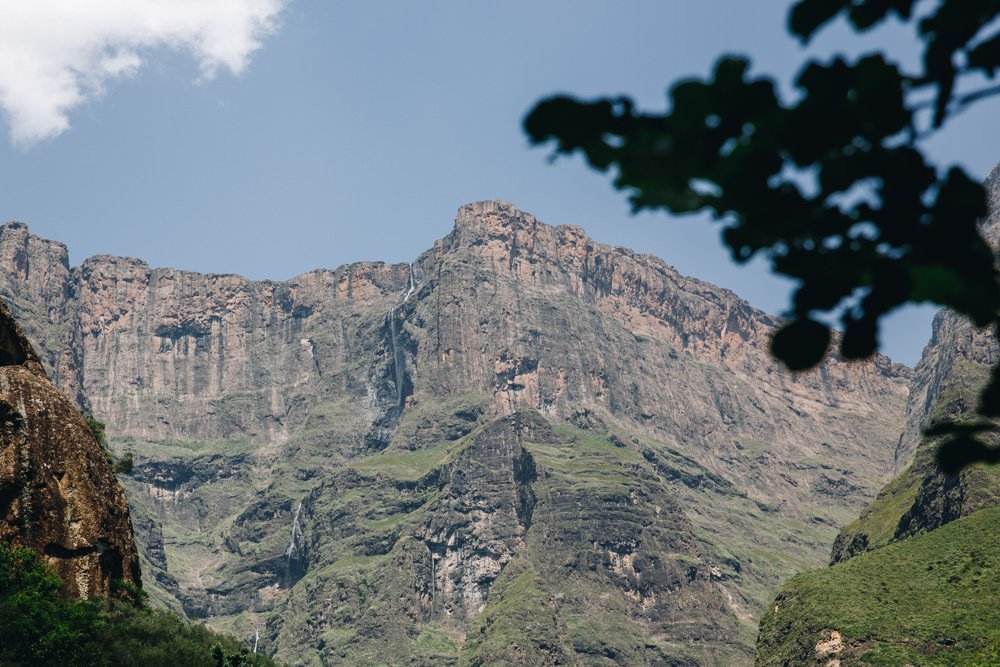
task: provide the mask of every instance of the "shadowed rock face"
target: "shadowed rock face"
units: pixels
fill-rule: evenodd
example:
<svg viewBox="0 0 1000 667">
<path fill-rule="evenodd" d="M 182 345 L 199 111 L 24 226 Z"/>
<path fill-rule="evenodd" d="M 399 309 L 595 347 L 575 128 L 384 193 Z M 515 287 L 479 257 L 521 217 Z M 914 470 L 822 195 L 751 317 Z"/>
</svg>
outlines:
<svg viewBox="0 0 1000 667">
<path fill-rule="evenodd" d="M 824 560 L 837 527 L 858 511 L 890 474 L 911 372 L 881 357 L 853 365 L 831 356 L 815 374 L 790 375 L 770 359 L 767 340 L 780 322 L 718 287 L 683 276 L 657 258 L 593 242 L 576 226 L 548 226 L 506 202 L 488 201 L 461 207 L 453 230 L 409 266 L 366 262 L 277 282 L 151 268 L 139 260 L 98 256 L 70 270 L 63 246 L 33 237 L 20 225 L 0 227 L 0 291 L 23 318 L 62 388 L 107 422 L 116 449 L 136 451 L 136 470 L 126 483 L 155 599 L 247 637 L 261 630 L 261 646 L 296 664 L 364 664 L 388 659 L 419 664 L 589 662 L 609 660 L 625 664 L 744 664 L 750 661 L 756 620 L 783 577 Z"/>
<path fill-rule="evenodd" d="M 74 598 L 110 596 L 115 579 L 140 585 L 139 560 L 134 543 L 126 498 L 111 470 L 109 461 L 77 408 L 49 382 L 40 362 L 4 303 L 0 302 L 0 540 L 38 550 L 65 582 L 64 592 Z"/>
</svg>

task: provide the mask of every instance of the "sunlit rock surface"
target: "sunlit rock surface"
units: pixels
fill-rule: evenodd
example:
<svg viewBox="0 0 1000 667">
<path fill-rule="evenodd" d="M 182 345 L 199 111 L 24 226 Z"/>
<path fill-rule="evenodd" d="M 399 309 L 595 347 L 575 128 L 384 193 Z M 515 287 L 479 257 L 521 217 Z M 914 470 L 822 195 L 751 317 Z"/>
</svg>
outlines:
<svg viewBox="0 0 1000 667">
<path fill-rule="evenodd" d="M 5 543 L 34 548 L 63 580 L 65 594 L 73 598 L 110 597 L 116 581 L 139 584 L 139 565 L 126 498 L 112 472 L 110 462 L 78 409 L 50 383 L 40 362 L 6 305 L 0 300 L 0 537 Z"/>
</svg>

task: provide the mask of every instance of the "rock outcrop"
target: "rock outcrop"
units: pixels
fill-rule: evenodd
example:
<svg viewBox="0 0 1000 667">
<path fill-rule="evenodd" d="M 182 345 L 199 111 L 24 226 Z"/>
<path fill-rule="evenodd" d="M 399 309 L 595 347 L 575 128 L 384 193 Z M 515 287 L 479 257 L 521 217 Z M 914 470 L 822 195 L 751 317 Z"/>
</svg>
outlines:
<svg viewBox="0 0 1000 667">
<path fill-rule="evenodd" d="M 116 580 L 140 586 L 139 558 L 136 550 L 125 496 L 113 473 L 107 456 L 77 408 L 49 382 L 41 363 L 5 304 L 0 301 L 0 540 L 37 550 L 63 579 L 65 594 L 78 599 L 112 595 Z"/>
<path fill-rule="evenodd" d="M 139 260 L 99 256 L 69 270 L 63 246 L 33 238 L 19 225 L 0 226 L 0 259 L 23 251 L 25 271 L 0 274 L 0 289 L 29 325 L 61 387 L 108 423 L 114 448 L 135 451 L 136 468 L 127 485 L 155 598 L 239 634 L 261 633 L 261 646 L 299 664 L 365 663 L 391 644 L 394 660 L 419 664 L 616 661 L 631 664 L 748 664 L 757 620 L 780 581 L 796 570 L 823 563 L 837 528 L 858 511 L 891 474 L 911 371 L 882 357 L 854 365 L 831 356 L 815 374 L 789 374 L 770 359 L 767 340 L 780 322 L 718 287 L 683 276 L 657 258 L 593 242 L 578 227 L 546 225 L 504 201 L 462 206 L 453 231 L 410 264 L 362 263 L 274 282 L 151 268 Z"/>
</svg>

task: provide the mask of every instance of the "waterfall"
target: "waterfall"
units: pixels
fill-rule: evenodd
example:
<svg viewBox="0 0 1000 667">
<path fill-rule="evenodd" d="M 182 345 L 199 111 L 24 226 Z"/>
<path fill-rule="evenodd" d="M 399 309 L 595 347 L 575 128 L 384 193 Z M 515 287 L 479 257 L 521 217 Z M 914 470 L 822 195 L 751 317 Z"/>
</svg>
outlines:
<svg viewBox="0 0 1000 667">
<path fill-rule="evenodd" d="M 413 271 L 412 262 L 408 264 L 408 289 L 403 298 L 403 302 L 404 304 L 415 290 L 415 284 Z"/>
<path fill-rule="evenodd" d="M 258 645 L 259 639 L 259 630 L 255 630 L 255 636 L 253 648 L 253 654 L 257 654 Z"/>
<path fill-rule="evenodd" d="M 387 315 L 387 323 L 390 334 L 390 341 L 394 370 L 396 390 L 396 407 L 401 411 L 404 406 L 404 400 L 405 360 L 403 353 L 398 344 L 398 327 L 396 313 L 398 307 L 406 303 L 415 290 L 416 286 L 413 271 L 412 263 L 408 263 L 408 280 L 407 289 L 398 305 L 392 307 Z"/>
<path fill-rule="evenodd" d="M 291 528 L 290 541 L 285 553 L 286 558 L 283 572 L 277 573 L 279 577 L 279 585 L 284 588 L 290 588 L 305 574 L 306 558 L 303 530 L 301 520 L 301 512 L 303 508 L 303 501 L 300 501 L 294 513 Z"/>
<path fill-rule="evenodd" d="M 300 514 L 302 507 L 301 500 L 294 515 L 291 531 L 291 538 L 289 546 L 286 552 L 286 559 L 289 565 L 294 555 L 296 555 L 303 539 L 303 534 L 300 522 Z"/>
</svg>

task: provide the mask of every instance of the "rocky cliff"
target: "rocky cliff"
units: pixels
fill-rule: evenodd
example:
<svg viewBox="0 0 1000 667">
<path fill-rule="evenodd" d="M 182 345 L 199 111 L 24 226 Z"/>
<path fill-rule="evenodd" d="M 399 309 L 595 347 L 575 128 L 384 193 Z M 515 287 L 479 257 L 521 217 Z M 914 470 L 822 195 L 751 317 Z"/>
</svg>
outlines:
<svg viewBox="0 0 1000 667">
<path fill-rule="evenodd" d="M 27 322 L 61 388 L 107 422 L 116 448 L 135 451 L 137 466 L 127 485 L 147 569 L 159 600 L 246 637 L 260 630 L 262 646 L 297 664 L 357 664 L 375 660 L 403 664 L 747 664 L 751 659 L 757 619 L 783 577 L 824 561 L 837 527 L 857 512 L 892 473 L 910 372 L 881 358 L 853 365 L 831 356 L 816 373 L 793 376 L 771 361 L 766 347 L 779 322 L 726 291 L 681 275 L 657 258 L 595 243 L 575 226 L 550 227 L 502 201 L 460 208 L 453 231 L 410 264 L 362 263 L 273 282 L 150 268 L 139 260 L 99 256 L 70 269 L 63 246 L 36 238 L 18 223 L 0 227 L 0 289 Z"/>
<path fill-rule="evenodd" d="M 77 598 L 112 595 L 116 580 L 140 585 L 139 560 L 133 538 L 126 498 L 111 469 L 110 462 L 80 412 L 49 381 L 38 358 L 5 304 L 0 300 L 0 540 L 34 549 L 62 577 L 66 595 Z"/>
<path fill-rule="evenodd" d="M 942 437 L 925 437 L 924 430 L 939 423 L 974 418 L 980 392 L 1000 354 L 993 332 L 975 327 L 953 313 L 943 310 L 934 319 L 932 336 L 916 368 L 907 408 L 907 422 L 896 451 L 901 472 L 891 480 L 858 518 L 842 530 L 835 541 L 830 562 L 837 567 L 801 575 L 787 584 L 762 622 L 757 662 L 761 664 L 825 664 L 832 659 L 847 664 L 874 664 L 891 658 L 890 664 L 993 664 L 1000 659 L 1000 583 L 994 563 L 982 560 L 995 550 L 995 535 L 1000 526 L 1000 466 L 974 465 L 953 476 L 938 471 L 934 456 Z M 1000 234 L 1000 164 L 986 182 L 991 211 L 982 231 L 996 248 Z M 836 649 L 824 653 L 834 631 L 839 638 Z M 995 446 L 1000 444 L 1000 436 L 993 432 L 985 437 Z M 945 533 L 937 534 L 938 529 L 953 523 Z M 875 591 L 869 583 L 873 581 L 881 582 Z"/>
</svg>

